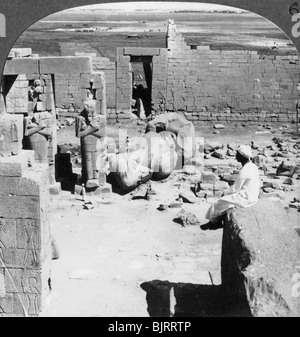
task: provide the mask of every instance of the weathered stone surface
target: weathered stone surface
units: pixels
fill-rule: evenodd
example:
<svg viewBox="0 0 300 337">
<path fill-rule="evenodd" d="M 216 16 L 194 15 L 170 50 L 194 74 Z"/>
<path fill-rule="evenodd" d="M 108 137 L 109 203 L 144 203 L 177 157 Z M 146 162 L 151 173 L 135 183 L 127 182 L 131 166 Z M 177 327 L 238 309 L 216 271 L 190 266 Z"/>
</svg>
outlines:
<svg viewBox="0 0 300 337">
<path fill-rule="evenodd" d="M 0 177 L 20 177 L 24 175 L 28 170 L 31 165 L 35 162 L 34 157 L 34 151 L 28 151 L 22 150 L 20 154 L 15 156 L 5 158 L 1 157 L 0 158 Z"/>
<path fill-rule="evenodd" d="M 12 155 L 16 155 L 20 153 L 22 149 L 23 129 L 23 115 L 17 115 L 1 114 L 0 117 L 0 156 L 6 157 Z"/>
<path fill-rule="evenodd" d="M 214 129 L 223 129 L 226 127 L 222 124 L 215 124 L 214 127 Z"/>
<path fill-rule="evenodd" d="M 37 197 L 31 196 L 0 196 L 0 211 L 1 217 L 8 218 L 22 218 L 35 219 L 39 219 L 40 215 L 39 200 Z"/>
<path fill-rule="evenodd" d="M 196 216 L 196 215 L 190 212 L 185 210 L 186 209 L 182 209 L 177 215 L 178 219 L 180 220 L 183 227 L 193 225 L 200 225 L 200 222 Z"/>
<path fill-rule="evenodd" d="M 213 187 L 214 191 L 218 191 L 229 188 L 230 187 L 228 183 L 225 181 L 216 181 L 215 185 Z"/>
<path fill-rule="evenodd" d="M 48 176 L 47 171 L 36 171 L 38 170 L 33 171 L 29 170 L 21 177 L 8 177 L 0 176 L 0 195 L 3 196 L 13 195 L 16 196 L 39 196 L 41 189 L 41 184 L 47 184 Z M 47 169 L 46 164 L 41 164 L 41 166 L 45 166 Z"/>
<path fill-rule="evenodd" d="M 278 317 L 291 316 L 299 316 L 299 299 L 292 296 L 292 289 L 294 285 L 292 278 L 297 272 L 298 260 L 298 237 L 293 227 L 287 220 L 287 213 L 280 202 L 274 202 L 263 200 L 259 200 L 258 204 L 251 208 L 240 209 L 234 213 L 229 213 L 226 220 L 223 236 L 222 257 L 221 265 L 225 304 L 239 316 L 253 316 L 257 317 L 270 316 Z"/>
<path fill-rule="evenodd" d="M 204 171 L 203 173 L 202 171 L 202 182 L 204 183 L 215 184 L 217 179 L 217 176 L 212 172 L 208 172 Z"/>
<path fill-rule="evenodd" d="M 15 161 L 9 161 L 12 170 L 14 165 L 18 167 L 15 171 L 19 175 L 7 176 L 0 176 L 0 276 L 0 316 L 38 316 L 46 302 L 46 298 L 49 293 L 48 281 L 50 277 L 52 255 L 48 204 L 47 200 L 49 191 L 48 164 L 35 164 L 33 159 L 34 151 L 22 151 L 22 155 L 2 159 L 7 163 L 11 158 L 22 157 Z M 20 170 L 20 163 L 26 158 L 25 164 Z"/>
<path fill-rule="evenodd" d="M 225 159 L 226 155 L 226 151 L 219 149 L 220 150 L 215 150 L 212 154 L 213 157 L 221 159 Z"/>
<path fill-rule="evenodd" d="M 191 191 L 183 191 L 179 194 L 179 198 L 180 198 L 184 201 L 182 202 L 195 203 L 198 201 L 193 192 Z"/>
<path fill-rule="evenodd" d="M 88 73 L 92 72 L 92 63 L 91 58 L 87 56 L 83 57 L 70 56 L 68 57 L 39 57 L 40 70 L 39 72 L 43 74 L 63 74 L 84 73 Z"/>
<path fill-rule="evenodd" d="M 16 58 L 9 60 L 7 60 L 5 66 L 4 71 L 4 75 L 9 75 L 30 74 L 34 74 L 39 73 L 39 63 L 38 58 L 24 58 L 20 57 L 22 58 Z"/>
</svg>

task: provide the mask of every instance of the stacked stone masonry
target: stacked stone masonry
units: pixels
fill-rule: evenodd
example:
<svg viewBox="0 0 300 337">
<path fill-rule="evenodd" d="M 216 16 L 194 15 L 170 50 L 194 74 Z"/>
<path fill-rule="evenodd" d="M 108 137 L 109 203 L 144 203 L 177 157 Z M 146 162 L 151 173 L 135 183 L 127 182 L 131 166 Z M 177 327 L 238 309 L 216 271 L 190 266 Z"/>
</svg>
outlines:
<svg viewBox="0 0 300 337">
<path fill-rule="evenodd" d="M 0 317 L 25 316 L 38 316 L 46 303 L 46 298 L 49 293 L 49 284 L 52 254 L 48 204 L 47 200 L 49 195 L 49 169 L 47 164 L 36 164 L 33 151 L 20 150 L 20 145 L 14 155 L 8 155 L 6 149 L 0 148 Z M 11 124 L 17 129 L 21 128 L 21 134 L 23 125 L 17 122 L 15 116 L 5 115 L 0 115 L 0 125 L 4 125 L 7 120 L 11 120 Z M 22 138 L 18 138 L 17 142 L 21 144 Z M 14 141 L 6 138 L 7 143 Z"/>
<path fill-rule="evenodd" d="M 110 122 L 130 120 L 131 114 L 132 78 L 131 55 L 152 56 L 152 83 L 151 94 L 153 115 L 165 112 L 183 112 L 189 121 L 196 122 L 233 122 L 237 121 L 272 122 L 294 122 L 296 118 L 296 104 L 300 94 L 297 90 L 298 79 L 300 75 L 298 55 L 273 55 L 244 50 L 214 50 L 207 46 L 188 46 L 182 35 L 177 32 L 174 22 L 169 21 L 167 35 L 167 48 L 154 48 L 128 47 L 116 48 L 116 56 L 114 60 L 99 56 L 99 51 L 88 44 L 78 44 L 66 43 L 61 51 L 64 56 L 60 58 L 26 58 L 28 73 L 36 74 L 36 69 L 44 73 L 49 74 L 55 71 L 55 93 L 56 107 L 74 111 L 79 108 L 82 100 L 78 73 L 91 72 L 104 72 L 106 88 L 107 117 Z M 6 74 L 19 74 L 24 67 L 24 59 L 16 58 L 14 62 L 6 65 Z M 21 111 L 25 109 L 18 97 L 25 93 L 26 85 L 18 87 L 19 92 L 13 102 L 9 102 L 9 108 L 13 109 L 12 104 Z M 79 62 L 79 67 L 74 72 L 74 63 L 67 61 L 71 56 Z M 84 59 L 88 57 L 91 61 L 89 67 Z"/>
<path fill-rule="evenodd" d="M 185 113 L 187 118 L 192 121 L 256 121 L 289 122 L 294 121 L 296 115 L 297 85 L 300 72 L 298 62 L 298 56 L 260 55 L 256 52 L 248 51 L 232 51 L 210 50 L 208 46 L 191 49 L 184 41 L 181 34 L 176 33 L 176 28 L 172 22 L 169 24 L 168 39 L 168 69 L 166 107 L 166 111 L 181 111 Z"/>
</svg>

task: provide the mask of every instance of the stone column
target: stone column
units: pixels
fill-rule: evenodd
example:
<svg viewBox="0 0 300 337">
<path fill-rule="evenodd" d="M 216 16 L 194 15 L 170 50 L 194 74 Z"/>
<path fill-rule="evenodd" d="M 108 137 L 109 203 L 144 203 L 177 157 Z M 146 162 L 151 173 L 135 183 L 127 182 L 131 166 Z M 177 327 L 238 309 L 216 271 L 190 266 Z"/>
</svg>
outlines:
<svg viewBox="0 0 300 337">
<path fill-rule="evenodd" d="M 1 141 L 0 148 L 0 317 L 4 316 L 39 316 L 46 302 L 46 298 L 49 293 L 49 284 L 52 254 L 50 234 L 49 214 L 47 201 L 49 192 L 49 173 L 48 164 L 36 164 L 33 151 L 22 150 L 23 126 L 23 115 L 0 114 L 0 137 Z"/>
</svg>

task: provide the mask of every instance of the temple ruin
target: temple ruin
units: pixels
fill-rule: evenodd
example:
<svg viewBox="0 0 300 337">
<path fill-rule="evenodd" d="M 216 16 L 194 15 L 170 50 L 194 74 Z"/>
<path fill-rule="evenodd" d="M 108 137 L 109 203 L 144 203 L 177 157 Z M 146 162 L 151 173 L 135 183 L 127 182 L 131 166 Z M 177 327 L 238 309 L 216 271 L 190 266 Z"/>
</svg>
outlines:
<svg viewBox="0 0 300 337">
<path fill-rule="evenodd" d="M 149 119 L 165 114 L 180 112 L 189 122 L 282 122 L 287 123 L 298 122 L 296 108 L 298 78 L 300 74 L 298 56 L 264 55 L 249 51 L 228 51 L 214 50 L 207 46 L 188 46 L 181 34 L 177 33 L 175 23 L 169 20 L 165 48 L 139 48 L 125 47 L 116 49 L 116 62 L 87 52 L 74 51 L 74 55 L 55 57 L 42 57 L 32 54 L 30 49 L 12 49 L 4 69 L 0 107 L 0 307 L 0 316 L 38 316 L 44 308 L 51 283 L 51 230 L 49 221 L 48 200 L 50 193 L 59 193 L 61 188 L 55 169 L 59 154 L 57 150 L 57 118 L 62 113 L 77 117 L 87 100 L 94 100 L 97 113 L 103 117 L 102 131 L 105 135 L 106 124 L 127 123 L 132 119 L 133 74 L 132 62 L 142 63 L 146 75 L 148 104 L 146 114 Z M 255 235 L 248 235 L 252 230 L 249 217 L 253 223 L 256 217 L 244 211 L 241 215 L 229 217 L 223 243 L 222 278 L 227 291 L 234 293 L 235 284 L 239 286 L 235 295 L 238 301 L 247 301 L 245 316 L 280 315 L 295 313 L 288 294 L 281 294 L 276 282 L 276 273 L 257 267 L 258 262 L 253 257 L 256 252 L 260 263 L 270 259 L 270 253 L 265 250 L 263 256 L 257 252 L 264 244 L 252 245 L 252 240 L 257 240 L 259 228 L 255 227 Z M 216 176 L 201 166 L 201 182 L 213 185 L 204 195 L 220 197 L 225 187 L 216 181 Z M 104 171 L 92 178 L 103 182 L 92 191 L 101 199 L 112 192 Z M 281 251 L 285 256 L 289 255 L 293 262 L 297 260 L 295 231 L 288 230 L 288 238 L 294 247 L 290 248 L 281 243 Z M 286 272 L 285 281 L 291 276 L 292 270 L 281 266 L 277 270 Z M 249 230 L 243 237 L 239 233 L 240 222 Z M 240 261 L 232 246 L 241 251 L 244 260 Z M 93 160 L 93 150 L 89 149 L 86 161 Z M 263 307 L 266 295 L 268 299 L 266 313 Z M 274 245 L 280 241 L 277 234 L 273 238 Z M 82 193 L 81 187 L 77 184 L 77 193 Z M 265 288 L 265 283 L 270 279 L 271 285 Z M 279 205 L 276 212 L 285 212 Z M 252 262 L 256 269 L 253 273 L 252 265 L 247 269 Z M 253 296 L 252 290 L 259 288 Z M 72 166 L 68 174 L 72 175 Z M 227 262 L 232 258 L 233 264 Z"/>
</svg>

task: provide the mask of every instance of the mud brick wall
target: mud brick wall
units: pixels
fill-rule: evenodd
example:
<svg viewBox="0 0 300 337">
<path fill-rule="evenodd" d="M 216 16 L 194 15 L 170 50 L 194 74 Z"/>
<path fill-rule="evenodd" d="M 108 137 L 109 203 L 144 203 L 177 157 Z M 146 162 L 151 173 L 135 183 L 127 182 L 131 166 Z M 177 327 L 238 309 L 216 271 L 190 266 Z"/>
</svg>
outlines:
<svg viewBox="0 0 300 337">
<path fill-rule="evenodd" d="M 44 307 L 49 290 L 48 282 L 50 277 L 52 253 L 51 244 L 48 203 L 49 189 L 49 169 L 47 164 L 35 164 L 34 151 L 20 150 L 16 156 L 7 156 L 7 152 L 1 148 L 0 153 L 0 317 L 10 316 L 38 316 Z M 5 115 L 1 117 L 1 126 L 4 118 L 10 120 L 15 124 L 15 116 Z M 14 141 L 6 138 L 7 142 Z M 17 141 L 21 144 L 22 138 Z"/>
<path fill-rule="evenodd" d="M 299 240 L 298 236 L 289 220 L 288 213 L 280 202 L 260 199 L 256 205 L 250 208 L 238 209 L 233 213 L 229 213 L 225 222 L 222 245 L 221 272 L 225 308 L 235 316 L 274 317 L 299 316 L 299 298 L 293 297 L 292 289 L 296 282 L 291 279 L 297 273 Z"/>
<path fill-rule="evenodd" d="M 298 94 L 296 90 L 298 79 L 300 72 L 298 61 L 298 56 L 260 55 L 256 52 L 246 51 L 230 51 L 210 50 L 209 46 L 200 46 L 196 49 L 192 49 L 185 42 L 181 34 L 176 33 L 176 26 L 170 22 L 168 32 L 168 65 L 166 111 L 183 111 L 189 120 L 194 121 L 254 121 L 291 122 L 295 120 L 296 110 L 295 106 Z"/>
</svg>

